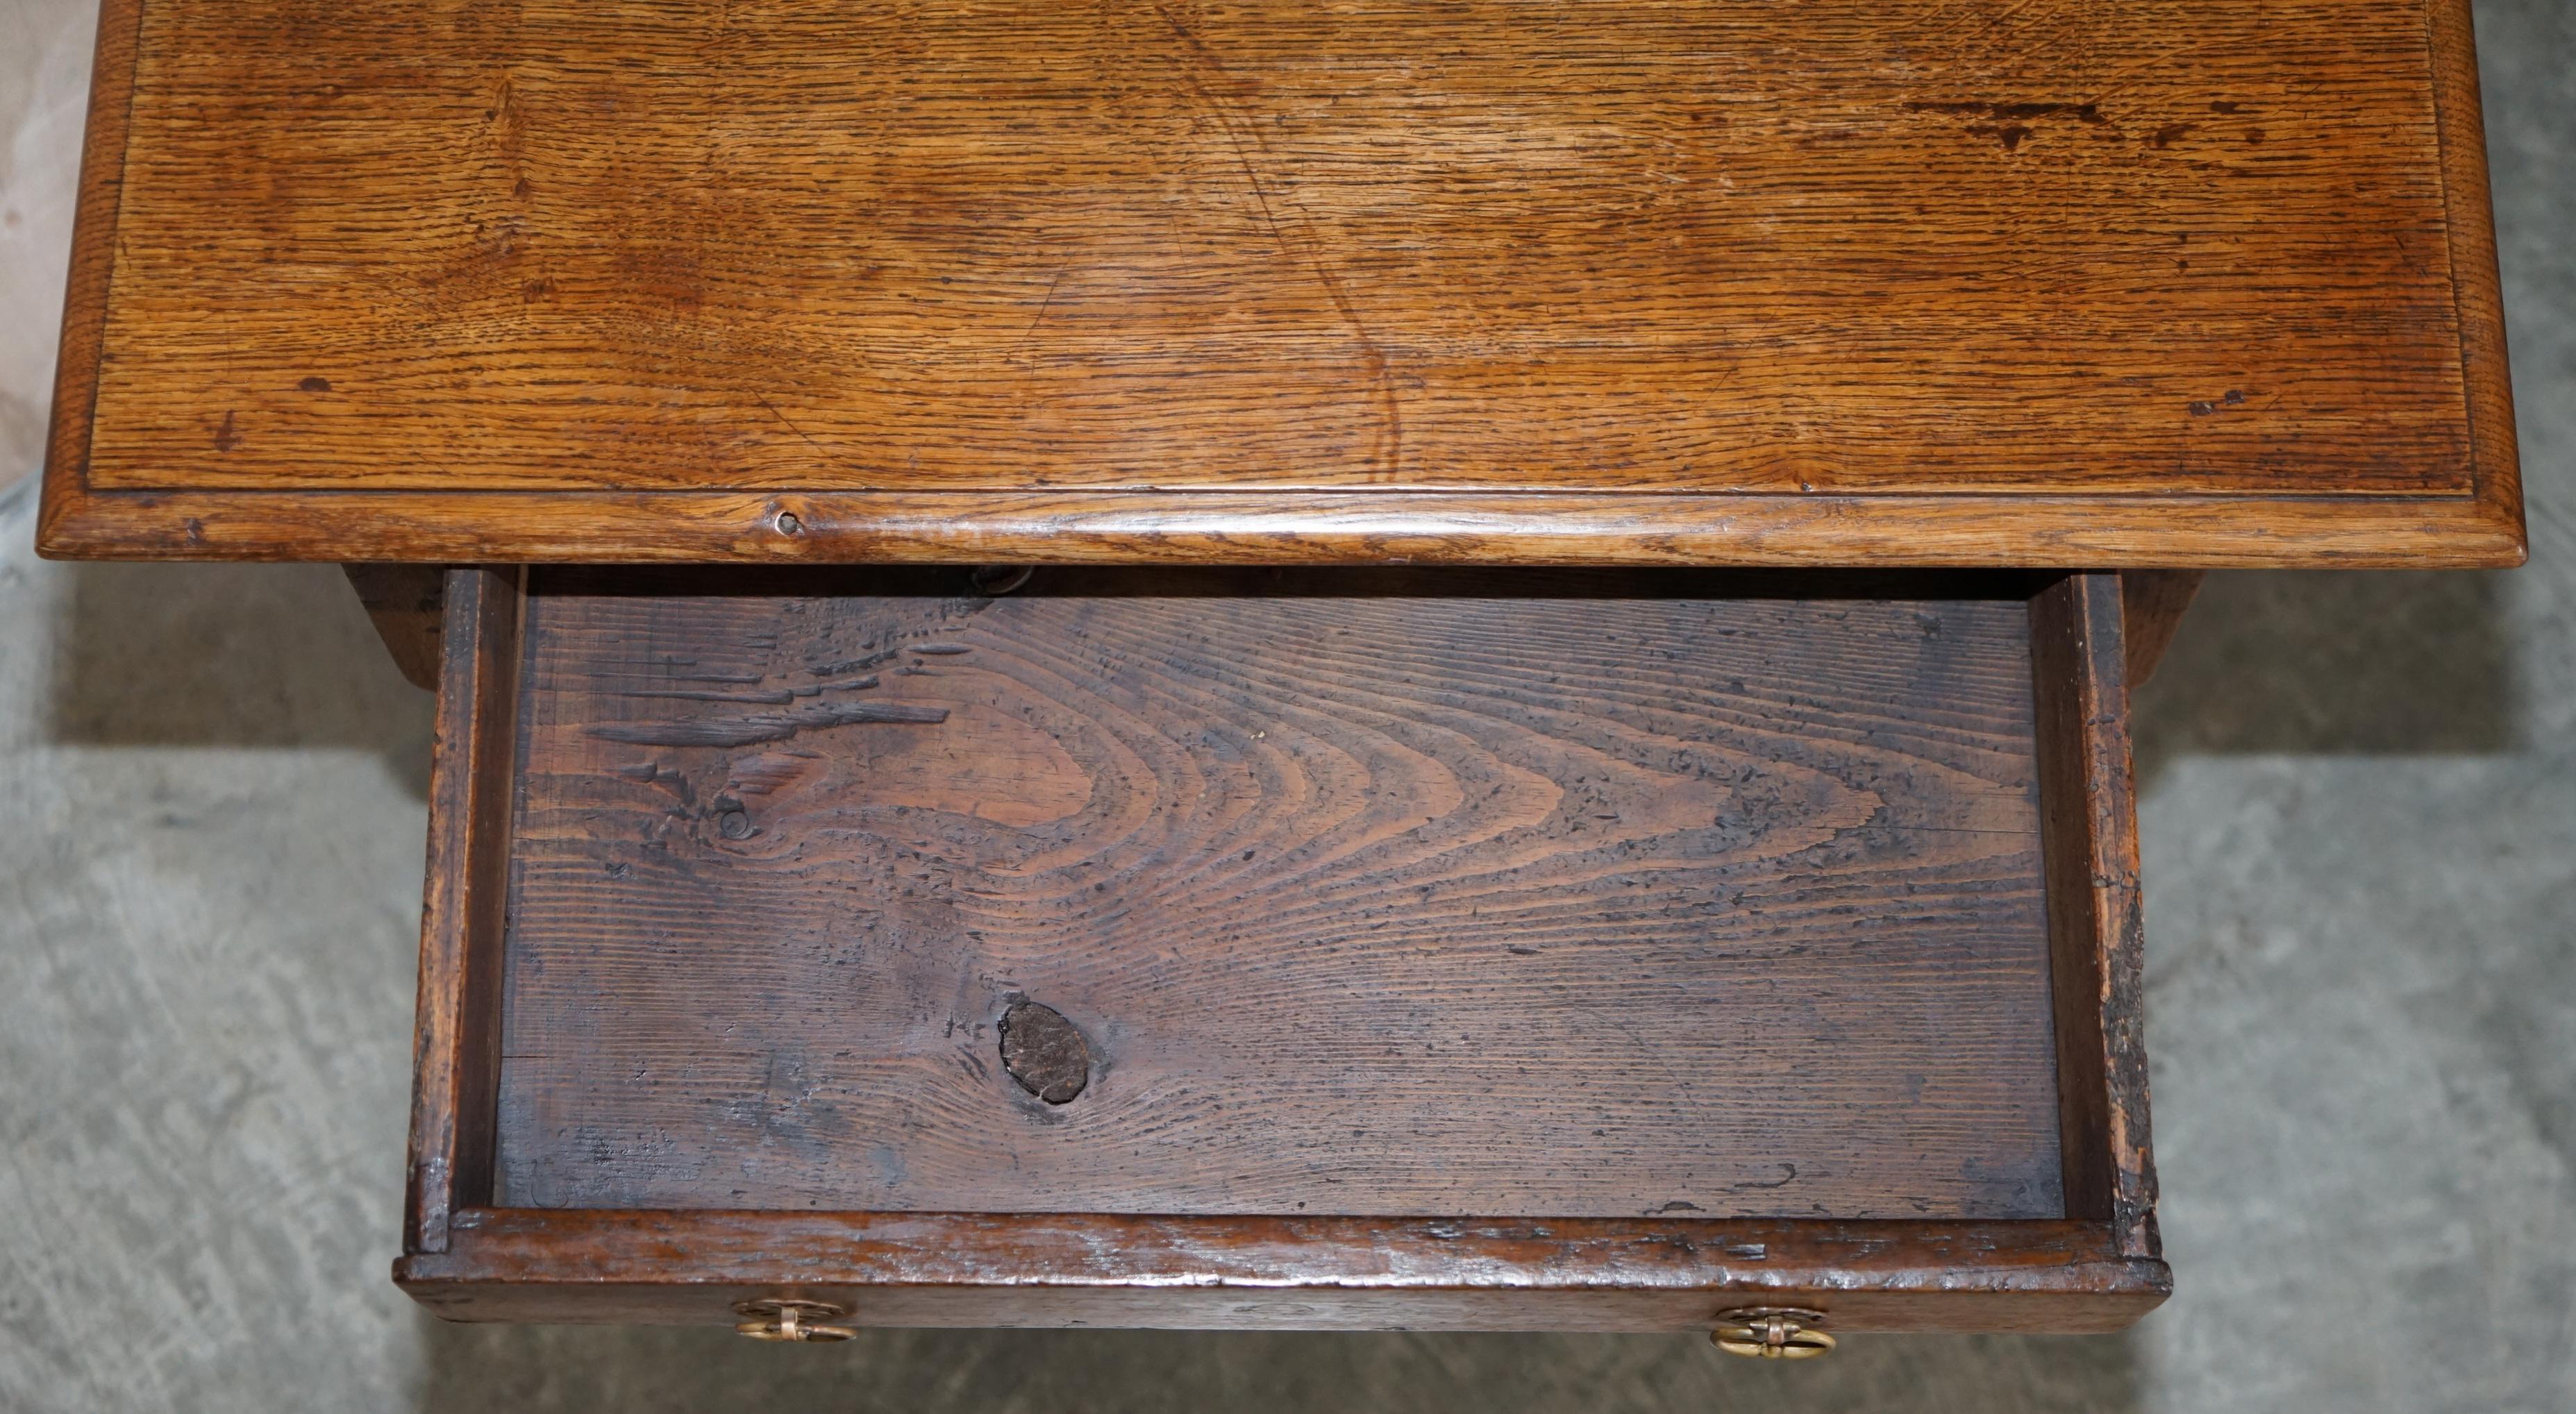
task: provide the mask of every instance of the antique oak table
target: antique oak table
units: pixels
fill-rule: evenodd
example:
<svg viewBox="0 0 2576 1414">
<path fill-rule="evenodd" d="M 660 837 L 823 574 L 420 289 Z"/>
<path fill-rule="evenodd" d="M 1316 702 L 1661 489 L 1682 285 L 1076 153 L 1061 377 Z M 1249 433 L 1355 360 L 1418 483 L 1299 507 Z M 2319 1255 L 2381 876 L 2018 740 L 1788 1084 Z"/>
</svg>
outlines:
<svg viewBox="0 0 2576 1414">
<path fill-rule="evenodd" d="M 2466 0 L 1716 0 L 1324 5 L 1295 0 L 510 0 L 106 0 L 39 543 L 50 556 L 342 561 L 402 662 L 440 697 L 403 1286 L 455 1318 L 724 1321 L 769 1338 L 834 1338 L 858 1323 L 1704 1328 L 1744 1353 L 1811 1354 L 1848 1330 L 2113 1330 L 2163 1298 L 2147 1123 L 2126 705 L 2205 567 L 2510 565 L 2524 544 Z"/>
</svg>

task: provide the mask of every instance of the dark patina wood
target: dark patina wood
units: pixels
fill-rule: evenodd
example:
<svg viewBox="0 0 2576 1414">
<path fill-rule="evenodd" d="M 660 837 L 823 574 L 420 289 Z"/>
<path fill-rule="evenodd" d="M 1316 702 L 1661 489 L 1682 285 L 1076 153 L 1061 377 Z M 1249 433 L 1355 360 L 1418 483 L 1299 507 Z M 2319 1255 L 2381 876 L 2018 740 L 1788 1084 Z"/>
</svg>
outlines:
<svg viewBox="0 0 2576 1414">
<path fill-rule="evenodd" d="M 1008 598 L 973 595 L 959 573 L 842 577 L 839 594 L 723 592 L 737 577 L 551 571 L 531 598 L 512 900 L 499 1199 L 531 1206 L 1610 1215 L 2043 1216 L 2061 1206 L 2026 610 L 1967 581 L 1911 599 L 1696 598 L 1691 576 L 1384 576 L 1045 571 Z M 999 1064 L 1002 1019 L 1022 1001 L 1054 1007 L 1094 1040 L 1097 1074 L 1078 1103 L 1034 1106 Z"/>
<path fill-rule="evenodd" d="M 2155 1256 L 2153 1167 L 2148 1135 L 2148 1074 L 2143 1039 L 2143 936 L 2122 627 L 2121 581 L 2112 575 L 2068 576 L 2031 599 L 2029 652 L 2040 703 L 2037 728 L 2055 994 L 2066 1214 L 2111 1223 L 2123 1253 Z"/>
<path fill-rule="evenodd" d="M 397 1277 L 442 1313 L 467 1318 L 726 1320 L 736 1300 L 816 1294 L 882 1323 L 1689 1328 L 1748 1300 L 1823 1305 L 1841 1329 L 2111 1329 L 2161 1300 L 2135 1030 L 2119 904 L 2059 861 L 2130 849 L 2123 735 L 2092 725 L 2119 679 L 2118 594 L 2110 578 L 1865 583 L 1700 576 L 1330 576 L 1051 572 L 998 601 L 952 570 L 923 597 L 921 576 L 542 577 L 521 616 L 449 622 L 525 668 L 507 726 L 526 800 L 501 849 L 442 853 L 440 868 L 514 875 L 507 1008 L 467 994 L 467 972 L 424 977 L 424 1055 L 507 1031 L 476 1175 L 435 1123 L 416 1136 L 415 1183 L 447 1194 L 438 1241 L 417 1224 Z M 1084 1090 L 1056 1106 L 1012 1077 L 999 1033 L 954 1035 L 1030 1003 L 1059 1009 L 1082 1039 Z M 1362 1058 L 1332 1049 L 1355 1038 L 1445 1040 L 1464 1015 L 1456 1050 Z M 841 720 L 841 697 L 922 708 L 912 720 Z M 476 1106 L 425 1068 L 424 1112 Z M 1675 1190 L 1674 1160 L 1712 1165 L 1717 1181 Z M 1246 1014 L 1258 1044 L 1228 1055 L 1229 1018 Z M 1191 1015 L 1215 982 L 1233 983 L 1209 1025 Z M 1337 937 L 1330 969 L 1311 971 L 1299 948 Z M 1654 1010 L 1700 989 L 1691 1027 Z M 1690 772 L 1695 753 L 1729 755 L 1735 771 Z M 2084 753 L 2053 744 L 2071 709 Z M 1744 893 L 1694 910 L 1713 880 Z M 2093 603 L 2070 638 L 2062 602 Z M 850 1063 L 816 1044 L 841 1027 Z"/>
<path fill-rule="evenodd" d="M 428 855 L 414 1057 L 415 1077 L 405 1224 L 406 1250 L 443 1251 L 454 1211 L 490 1201 L 501 1038 L 501 1000 L 510 818 L 519 718 L 521 571 L 462 568 L 448 573 L 443 598 L 444 652 L 433 758 Z"/>
<path fill-rule="evenodd" d="M 819 1297 L 853 1309 L 853 1322 L 889 1325 L 1704 1331 L 1719 1310 L 1751 1303 L 1823 1308 L 1836 1331 L 2099 1333 L 2125 1328 L 2170 1293 L 2165 1263 L 2122 1253 L 2101 1224 L 2082 1222 L 1847 1222 L 1831 1220 L 1451 1220 L 592 1211 L 516 1210 L 463 1211 L 448 1252 L 405 1257 L 396 1277 L 429 1308 L 453 1319 L 730 1324 L 735 1301 L 785 1295 Z"/>
<path fill-rule="evenodd" d="M 328 8 L 289 0 L 107 0 L 39 545 L 50 554 L 363 560 L 1172 560 L 2206 565 L 2512 563 L 2522 527 L 2467 0 L 2303 0 L 2282 4 L 1988 0 L 1894 12 L 1877 0 L 1335 7 L 1068 0 L 968 7 L 889 0 L 700 5 L 549 0 Z"/>
</svg>

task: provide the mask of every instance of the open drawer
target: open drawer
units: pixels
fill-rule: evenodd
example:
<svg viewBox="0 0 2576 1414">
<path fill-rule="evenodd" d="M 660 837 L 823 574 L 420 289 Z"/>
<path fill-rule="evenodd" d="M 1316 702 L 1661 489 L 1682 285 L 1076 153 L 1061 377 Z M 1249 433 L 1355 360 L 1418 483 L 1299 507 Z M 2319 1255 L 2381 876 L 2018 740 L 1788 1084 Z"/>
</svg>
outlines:
<svg viewBox="0 0 2576 1414">
<path fill-rule="evenodd" d="M 403 1288 L 455 1319 L 740 1322 L 770 1335 L 857 1324 L 1703 1329 L 1737 1308 L 1797 1308 L 1822 1330 L 2105 1331 L 2132 1322 L 2170 1289 L 2153 1224 L 2119 587 L 2112 576 L 1041 569 L 1029 578 L 945 570 L 456 570 L 448 587 Z"/>
</svg>

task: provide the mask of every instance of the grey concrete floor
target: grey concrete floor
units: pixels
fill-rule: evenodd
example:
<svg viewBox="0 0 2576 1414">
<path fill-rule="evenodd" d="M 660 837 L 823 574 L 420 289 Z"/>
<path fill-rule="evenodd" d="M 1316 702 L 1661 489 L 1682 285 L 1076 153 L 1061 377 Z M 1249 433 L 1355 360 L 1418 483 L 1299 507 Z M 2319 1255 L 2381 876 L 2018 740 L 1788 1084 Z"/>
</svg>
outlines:
<svg viewBox="0 0 2576 1414">
<path fill-rule="evenodd" d="M 1693 1338 L 882 1332 L 833 1349 L 758 1348 L 717 1331 L 447 1327 L 414 1310 L 385 1280 L 396 1239 L 430 710 L 393 672 L 333 568 L 44 565 L 31 555 L 32 486 L 0 491 L 0 1409 L 1066 1409 L 2419 1411 L 2576 1409 L 2576 467 L 2576 3 L 2502 0 L 2477 7 L 2533 537 L 2533 565 L 2507 575 L 2219 575 L 2138 707 L 2149 913 L 2150 1042 L 2174 1300 L 2124 1338 L 1853 1340 L 1831 1360 L 1786 1369 L 1723 1361 Z M 76 0 L 0 0 L 0 487 L 35 455 L 90 20 Z"/>
</svg>

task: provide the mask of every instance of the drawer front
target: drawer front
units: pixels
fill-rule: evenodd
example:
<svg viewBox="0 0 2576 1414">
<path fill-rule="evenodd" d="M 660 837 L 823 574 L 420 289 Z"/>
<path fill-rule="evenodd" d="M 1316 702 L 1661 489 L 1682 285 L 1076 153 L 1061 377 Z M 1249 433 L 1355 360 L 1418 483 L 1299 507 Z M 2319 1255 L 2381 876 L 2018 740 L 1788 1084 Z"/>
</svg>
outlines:
<svg viewBox="0 0 2576 1414">
<path fill-rule="evenodd" d="M 482 1318 L 698 1319 L 794 1291 L 882 1322 L 1691 1327 L 1752 1299 L 1826 1301 L 1842 1328 L 2073 1329 L 2117 1326 L 2160 1299 L 2135 1015 L 2134 905 L 2116 588 L 2107 578 L 1044 571 L 1015 587 L 954 572 L 657 573 L 460 571 L 450 585 L 406 1286 L 447 1313 Z"/>
</svg>

